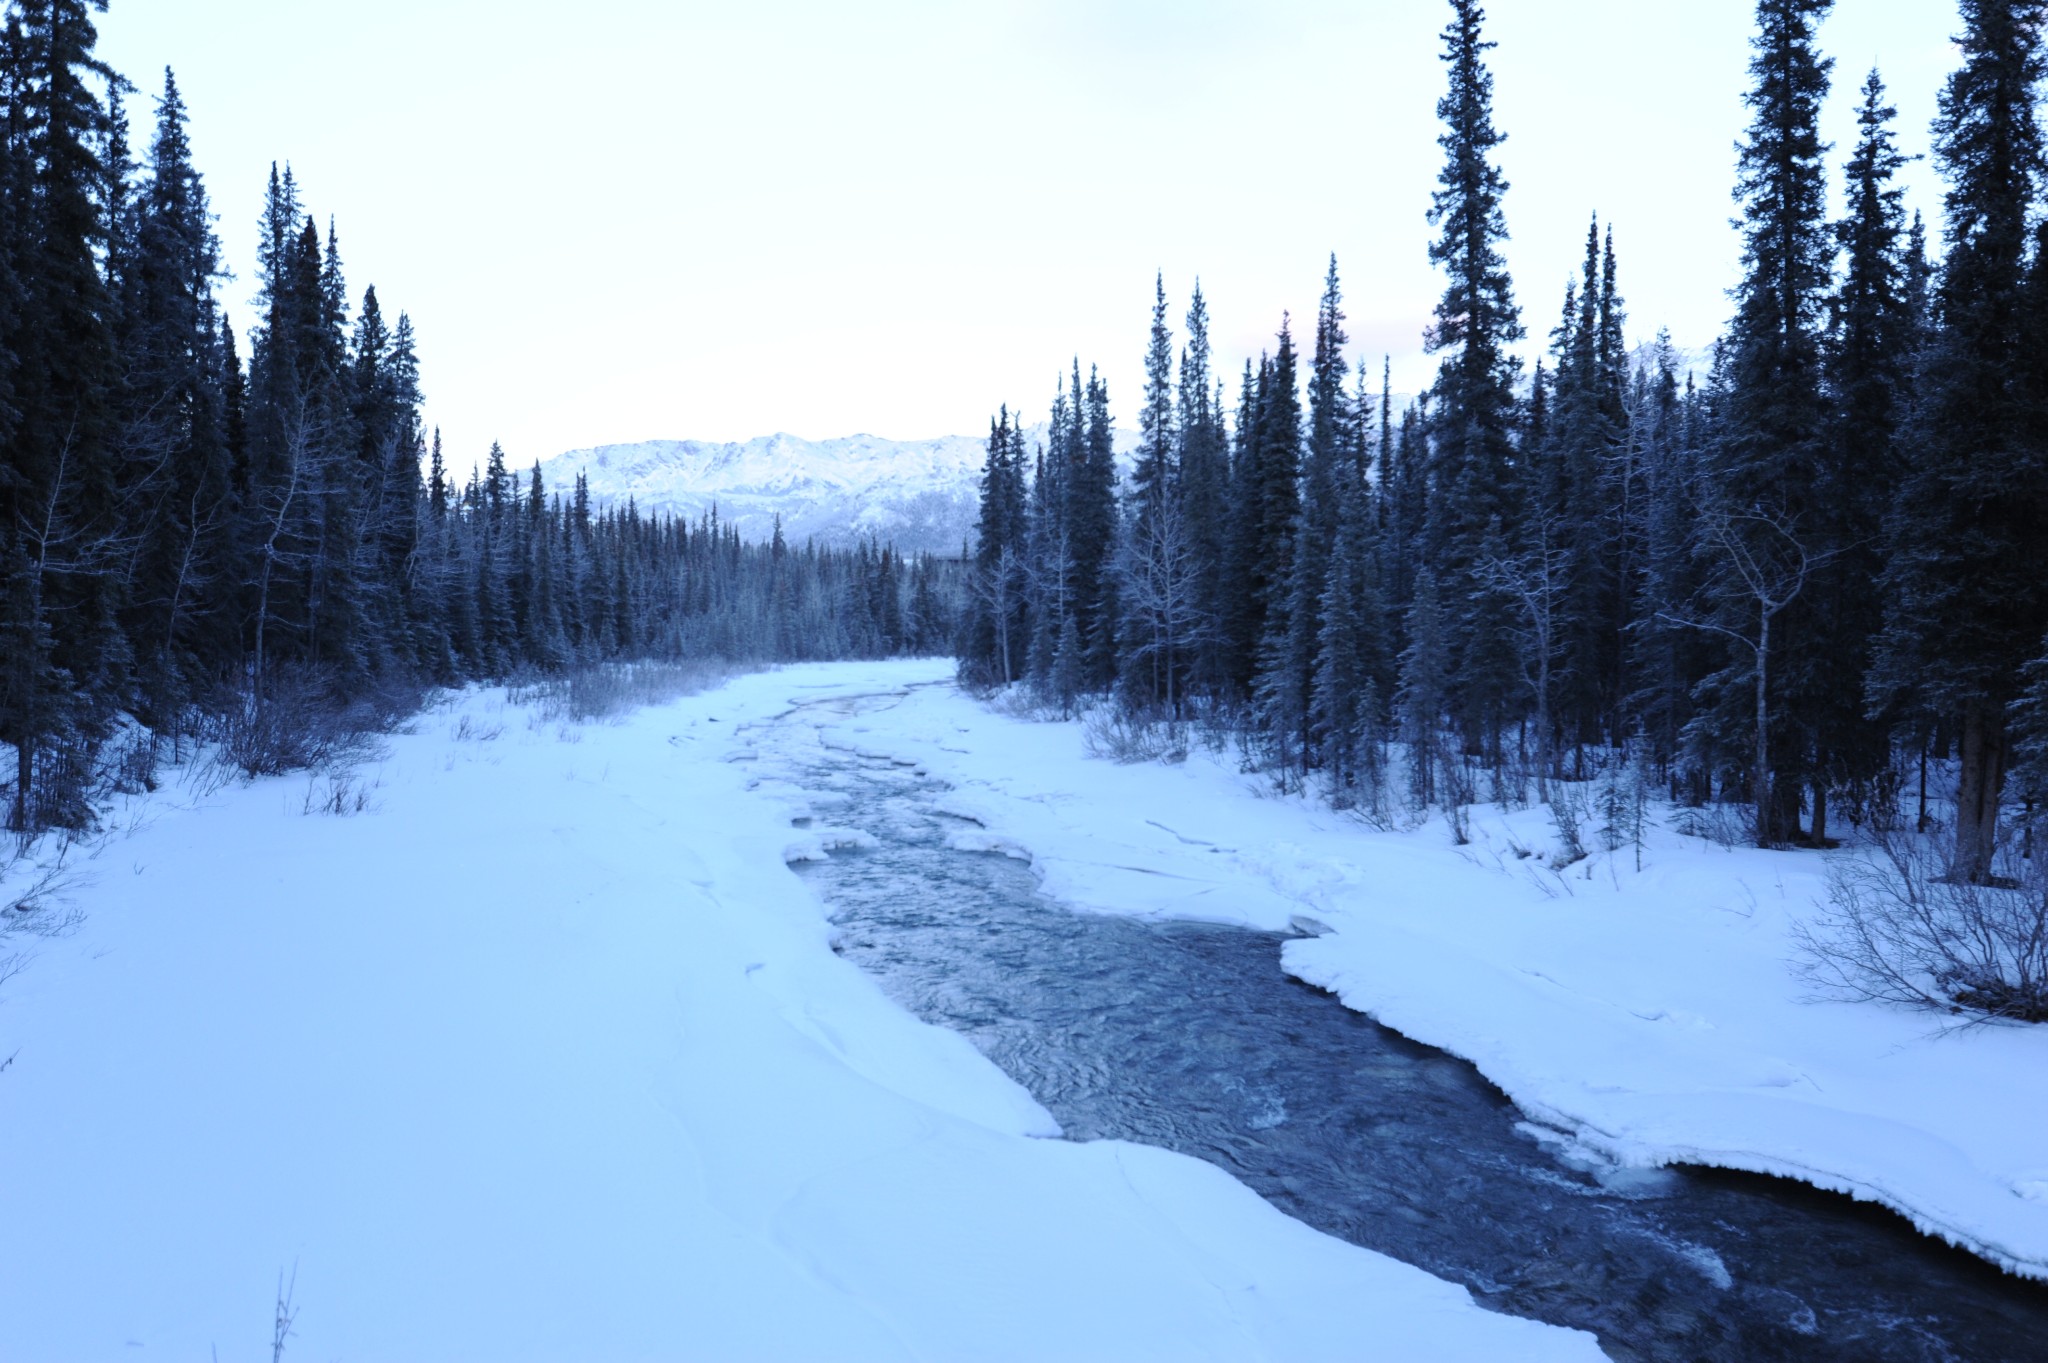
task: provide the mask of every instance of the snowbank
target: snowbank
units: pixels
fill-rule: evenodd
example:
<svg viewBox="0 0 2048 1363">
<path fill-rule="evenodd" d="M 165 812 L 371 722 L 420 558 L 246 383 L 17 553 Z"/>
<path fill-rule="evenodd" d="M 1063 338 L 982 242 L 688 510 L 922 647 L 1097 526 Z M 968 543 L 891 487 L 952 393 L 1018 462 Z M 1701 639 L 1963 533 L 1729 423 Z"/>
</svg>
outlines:
<svg viewBox="0 0 2048 1363">
<path fill-rule="evenodd" d="M 1818 855 L 1734 850 L 1655 829 L 1638 873 L 1632 847 L 1552 872 L 1543 859 L 1558 843 L 1546 811 L 1473 811 L 1473 844 L 1455 849 L 1441 821 L 1409 833 L 1378 832 L 1308 801 L 1272 796 L 1235 769 L 1234 754 L 1194 753 L 1183 766 L 1121 766 L 1087 757 L 1080 724 L 1034 724 L 998 715 L 947 688 L 931 687 L 886 713 L 847 719 L 828 740 L 919 764 L 956 787 L 945 806 L 981 825 L 980 845 L 1029 853 L 1046 892 L 1083 910 L 1207 918 L 1318 934 L 1286 945 L 1286 968 L 1408 1036 L 1469 1058 L 1536 1120 L 1624 1167 L 1688 1162 L 1782 1175 L 1892 1206 L 1922 1228 L 2022 1275 L 2048 1279 L 2048 1026 L 1943 1033 L 1927 1016 L 1860 1004 L 1807 1002 L 1789 970 L 1792 925 L 1815 912 L 1825 881 Z"/>
<path fill-rule="evenodd" d="M 296 1270 L 297 1327 L 287 1357 L 368 1360 L 679 1359 L 1596 1359 L 1590 1337 L 1478 1311 L 1462 1289 L 1308 1230 L 1209 1165 L 1143 1146 L 1053 1141 L 1052 1118 L 957 1035 L 917 1023 L 832 952 L 820 906 L 784 863 L 859 832 L 796 828 L 736 731 L 799 700 L 936 680 L 944 668 L 920 664 L 800 669 L 752 678 L 612 724 L 561 730 L 482 692 L 426 716 L 365 772 L 370 808 L 355 817 L 306 816 L 305 777 L 153 799 L 141 829 L 107 847 L 75 898 L 89 917 L 0 993 L 0 1128 L 7 1150 L 0 1195 L 8 1268 L 0 1277 L 0 1356 L 26 1360 L 265 1358 L 276 1276 Z M 976 726 L 973 743 L 1060 748 L 1065 733 L 994 723 L 963 701 L 932 691 L 905 703 L 906 732 L 844 738 L 863 747 L 922 748 L 916 727 Z M 1002 794 L 990 806 L 999 819 L 1026 797 Z"/>
</svg>

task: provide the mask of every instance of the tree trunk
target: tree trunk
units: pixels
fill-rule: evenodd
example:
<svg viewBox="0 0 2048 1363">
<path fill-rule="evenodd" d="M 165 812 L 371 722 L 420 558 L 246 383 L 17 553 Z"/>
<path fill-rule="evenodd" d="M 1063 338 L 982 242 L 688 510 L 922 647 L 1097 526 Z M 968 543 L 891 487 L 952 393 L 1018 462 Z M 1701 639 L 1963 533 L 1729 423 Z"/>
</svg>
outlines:
<svg viewBox="0 0 2048 1363">
<path fill-rule="evenodd" d="M 1966 708 L 1963 715 L 1960 770 L 1957 785 L 1955 843 L 1949 877 L 1958 883 L 1984 884 L 1991 875 L 1996 839 L 2000 796 L 2004 777 L 2005 737 L 2002 713 L 1995 707 L 1977 701 Z"/>
<path fill-rule="evenodd" d="M 1929 740 L 1923 737 L 1919 755 L 1919 780 L 1916 831 L 1924 834 L 1928 826 L 1927 785 Z"/>
<path fill-rule="evenodd" d="M 1768 720 L 1767 687 L 1770 632 L 1770 615 L 1767 610 L 1762 617 L 1758 644 L 1755 651 L 1756 663 L 1756 734 L 1751 783 L 1757 845 L 1761 848 L 1771 847 L 1770 771 L 1768 757 Z"/>
<path fill-rule="evenodd" d="M 1826 846 L 1828 806 L 1827 788 L 1823 781 L 1816 779 L 1812 786 L 1812 796 L 1813 806 L 1811 838 L 1816 847 Z"/>
<path fill-rule="evenodd" d="M 10 827 L 14 832 L 27 833 L 30 827 L 29 816 L 33 774 L 35 744 L 30 736 L 24 734 L 17 744 L 17 782 L 14 805 L 10 818 Z"/>
</svg>

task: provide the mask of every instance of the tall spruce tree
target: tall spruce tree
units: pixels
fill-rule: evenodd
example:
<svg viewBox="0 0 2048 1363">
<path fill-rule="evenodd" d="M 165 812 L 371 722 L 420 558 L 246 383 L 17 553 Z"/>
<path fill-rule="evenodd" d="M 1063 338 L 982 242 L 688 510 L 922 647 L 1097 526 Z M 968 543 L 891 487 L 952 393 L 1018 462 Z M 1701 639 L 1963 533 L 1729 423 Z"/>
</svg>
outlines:
<svg viewBox="0 0 2048 1363">
<path fill-rule="evenodd" d="M 1266 598 L 1259 575 L 1266 570 L 1268 546 L 1264 537 L 1265 520 L 1259 508 L 1263 482 L 1262 414 L 1271 377 L 1272 358 L 1262 355 L 1256 367 L 1248 359 L 1242 374 L 1234 425 L 1229 482 L 1230 517 L 1225 548 L 1224 598 L 1221 604 L 1219 655 L 1225 693 L 1232 703 L 1248 699 L 1256 672 L 1259 643 L 1264 631 Z"/>
<path fill-rule="evenodd" d="M 1190 645 L 1189 677 L 1193 686 L 1214 697 L 1226 684 L 1222 655 L 1230 468 L 1220 381 L 1213 372 L 1207 306 L 1198 280 L 1186 315 L 1187 341 L 1181 353 L 1178 395 L 1178 430 L 1181 444 L 1179 493 L 1186 534 L 1194 555 L 1195 620 Z"/>
<path fill-rule="evenodd" d="M 982 477 L 980 511 L 975 545 L 972 613 L 962 666 L 972 677 L 1007 686 L 1022 674 L 1029 637 L 1025 574 L 1026 492 L 1023 481 L 1021 433 L 1014 427 L 1006 405 L 991 422 Z"/>
<path fill-rule="evenodd" d="M 1814 472 L 1815 526 L 1832 555 L 1814 574 L 1811 625 L 1815 652 L 1829 664 L 1811 699 L 1815 765 L 1812 782 L 1812 837 L 1826 841 L 1830 791 L 1867 792 L 1890 766 L 1889 727 L 1868 715 L 1864 701 L 1872 643 L 1882 624 L 1882 598 L 1872 587 L 1882 571 L 1884 524 L 1902 469 L 1898 432 L 1907 404 L 1918 322 L 1908 298 L 1906 225 L 1897 173 L 1907 160 L 1897 150 L 1883 82 L 1874 69 L 1862 87 L 1857 143 L 1846 168 L 1847 214 L 1835 227 L 1844 267 L 1830 302 L 1824 362 L 1833 422 Z"/>
<path fill-rule="evenodd" d="M 1284 752 L 1305 771 L 1319 762 L 1312 700 L 1324 638 L 1322 610 L 1344 501 L 1343 487 L 1355 468 L 1357 414 L 1346 388 L 1344 315 L 1336 259 L 1332 254 L 1319 304 L 1309 383 L 1309 423 L 1300 468 L 1298 506 L 1292 531 L 1285 630 L 1271 639 L 1260 680 L 1269 723 Z"/>
<path fill-rule="evenodd" d="M 1822 389 L 1822 325 L 1833 256 L 1819 118 L 1832 64 L 1815 50 L 1815 32 L 1834 0 L 1759 0 L 1746 104 L 1753 116 L 1740 150 L 1736 197 L 1743 211 L 1744 273 L 1726 346 L 1726 396 L 1706 490 L 1709 502 L 1696 548 L 1708 566 L 1712 624 L 1731 643 L 1724 666 L 1704 683 L 1715 703 L 1695 728 L 1729 760 L 1747 768 L 1759 845 L 1784 845 L 1798 836 L 1803 794 L 1816 766 L 1815 710 L 1839 679 L 1815 647 L 1809 577 L 1831 548 L 1817 512 L 1812 472 L 1823 456 L 1829 421 Z"/>
<path fill-rule="evenodd" d="M 1113 571 L 1118 531 L 1117 475 L 1108 385 L 1091 366 L 1083 407 L 1083 423 L 1074 478 L 1068 485 L 1069 546 L 1075 608 L 1074 621 L 1082 651 L 1084 684 L 1091 690 L 1107 689 L 1116 679 L 1116 628 L 1119 617 L 1116 575 Z"/>
<path fill-rule="evenodd" d="M 0 489 L 0 572 L 6 584 L 0 619 L 0 739 L 16 749 L 16 771 L 10 825 L 21 830 L 56 822 L 79 826 L 89 819 L 82 771 L 113 713 L 126 664 L 125 641 L 119 629 L 121 536 L 112 395 L 116 381 L 113 305 L 99 261 L 110 239 L 104 209 L 107 168 L 101 156 L 112 125 L 90 82 L 112 75 L 96 56 L 92 0 L 19 0 L 19 24 L 10 30 L 10 133 L 18 169 L 12 262 L 19 300 L 4 347 L 12 361 L 12 426 Z"/>
<path fill-rule="evenodd" d="M 1300 527 L 1301 497 L 1302 429 L 1296 358 L 1288 319 L 1283 317 L 1275 354 L 1261 381 L 1254 439 L 1257 455 L 1240 513 L 1252 519 L 1254 536 L 1249 579 L 1243 584 L 1253 604 L 1257 629 L 1253 655 L 1253 695 L 1273 734 L 1290 741 L 1299 724 L 1299 711 L 1293 708 L 1294 697 L 1284 693 L 1294 565 Z"/>
<path fill-rule="evenodd" d="M 1502 248 L 1508 238 L 1502 204 L 1508 185 L 1495 160 L 1505 137 L 1492 123 L 1493 79 L 1483 55 L 1495 45 L 1483 38 L 1484 10 L 1476 0 L 1451 0 L 1452 20 L 1441 35 L 1449 88 L 1437 106 L 1445 159 L 1427 218 L 1438 231 L 1429 256 L 1447 277 L 1427 338 L 1428 350 L 1445 354 L 1431 408 L 1432 467 L 1426 551 L 1434 564 L 1448 626 L 1458 714 L 1469 744 L 1498 744 L 1496 699 L 1514 685 L 1499 621 L 1487 597 L 1483 568 L 1489 536 L 1513 536 L 1516 452 L 1512 436 L 1516 407 L 1513 389 L 1518 367 L 1509 347 L 1524 334 Z"/>
<path fill-rule="evenodd" d="M 1871 686 L 1873 703 L 1891 713 L 1918 710 L 1952 722 L 1961 740 L 1952 876 L 1978 882 L 1991 874 L 2008 752 L 2007 708 L 2021 690 L 2020 671 L 2048 631 L 2048 576 L 2041 571 L 2041 533 L 2048 520 L 2048 420 L 2039 384 L 2041 329 L 2028 310 L 2029 273 L 2039 280 L 2045 264 L 2030 238 L 2045 168 L 2038 106 L 2043 75 L 2043 0 L 1962 0 L 1961 65 L 1943 88 L 1934 130 L 1936 156 L 1946 179 L 1947 252 L 1937 290 L 1938 327 L 1923 362 L 1911 435 L 1913 456 L 1894 508 L 1885 624 Z"/>
<path fill-rule="evenodd" d="M 184 710 L 219 659 L 230 655 L 231 581 L 223 547 L 234 517 L 232 464 L 222 371 L 227 365 L 212 287 L 222 272 L 203 185 L 192 163 L 185 106 L 172 74 L 167 70 L 144 184 L 136 198 L 119 268 L 121 380 L 117 401 L 123 459 L 123 494 L 135 552 L 122 623 L 134 650 L 139 718 L 166 735 L 180 732 Z"/>
<path fill-rule="evenodd" d="M 1142 533 L 1148 520 L 1158 515 L 1170 495 L 1176 478 L 1176 416 L 1173 383 L 1173 351 L 1162 272 L 1155 280 L 1155 301 L 1144 367 L 1145 379 L 1139 418 L 1139 441 L 1131 488 L 1135 522 Z"/>
<path fill-rule="evenodd" d="M 1118 647 L 1119 683 L 1133 701 L 1144 706 L 1175 699 L 1193 593 L 1194 566 L 1179 489 L 1181 480 L 1173 372 L 1173 350 L 1162 274 L 1155 280 L 1155 301 L 1145 363 L 1145 380 L 1139 418 L 1139 443 L 1130 492 L 1129 525 L 1121 564 L 1124 589 L 1120 602 L 1124 618 Z"/>
</svg>

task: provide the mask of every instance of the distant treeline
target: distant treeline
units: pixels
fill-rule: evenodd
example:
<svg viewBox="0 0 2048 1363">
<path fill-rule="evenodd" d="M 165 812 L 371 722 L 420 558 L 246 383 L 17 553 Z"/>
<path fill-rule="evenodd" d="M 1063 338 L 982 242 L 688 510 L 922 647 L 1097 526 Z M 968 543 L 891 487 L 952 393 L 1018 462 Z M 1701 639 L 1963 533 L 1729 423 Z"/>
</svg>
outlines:
<svg viewBox="0 0 2048 1363">
<path fill-rule="evenodd" d="M 1846 213 L 1831 219 L 1818 114 L 1832 75 L 1814 35 L 1832 0 L 1760 0 L 1737 186 L 1745 264 L 1732 322 L 1697 384 L 1665 340 L 1631 357 L 1613 231 L 1590 230 L 1583 265 L 1532 376 L 1511 353 L 1525 331 L 1501 249 L 1507 237 L 1481 7 L 1451 0 L 1432 259 L 1448 280 L 1426 343 L 1443 361 L 1432 391 L 1397 414 L 1383 375 L 1351 368 L 1334 259 L 1305 355 L 1288 327 L 1230 391 L 1212 370 L 1206 306 L 1197 288 L 1177 356 L 1162 286 L 1153 315 L 1134 478 L 1119 489 L 1105 386 L 1076 370 L 1053 403 L 1048 441 L 1029 451 L 1007 408 L 992 424 L 963 674 L 988 683 L 1024 681 L 1057 704 L 1101 692 L 1141 715 L 1201 714 L 1239 730 L 1283 778 L 1319 780 L 1338 802 L 1379 807 L 1525 796 L 1619 754 L 1661 774 L 1675 799 L 1748 802 L 1763 845 L 1827 842 L 1832 818 L 1888 812 L 1929 756 L 1954 760 L 1955 875 L 1988 876 L 2001 808 L 2048 794 L 2048 232 L 2043 220 L 2042 0 L 1962 0 L 1958 68 L 1942 92 L 1934 146 L 1947 185 L 1945 259 L 1932 261 L 1920 217 L 1904 213 L 1892 109 L 1876 72 L 1861 85 L 1857 137 L 1843 165 Z"/>
<path fill-rule="evenodd" d="M 297 705 L 312 691 L 335 707 L 441 684 L 602 660 L 714 653 L 744 661 L 944 651 L 953 636 L 947 568 L 871 545 L 849 551 L 743 543 L 711 518 L 691 525 L 551 494 L 536 472 L 519 488 L 495 445 L 485 471 L 451 487 L 435 440 L 429 473 L 414 330 L 367 289 L 352 309 L 332 221 L 322 233 L 288 170 L 273 172 L 262 207 L 255 324 L 243 352 L 217 300 L 223 270 L 206 191 L 193 165 L 184 103 L 167 70 L 147 146 L 137 156 L 123 104 L 126 83 L 95 58 L 94 0 L 9 0 L 0 42 L 0 743 L 11 750 L 6 820 L 17 831 L 88 823 L 102 745 L 126 714 L 158 736 L 182 736 L 224 712 L 262 706 L 287 677 Z"/>
</svg>

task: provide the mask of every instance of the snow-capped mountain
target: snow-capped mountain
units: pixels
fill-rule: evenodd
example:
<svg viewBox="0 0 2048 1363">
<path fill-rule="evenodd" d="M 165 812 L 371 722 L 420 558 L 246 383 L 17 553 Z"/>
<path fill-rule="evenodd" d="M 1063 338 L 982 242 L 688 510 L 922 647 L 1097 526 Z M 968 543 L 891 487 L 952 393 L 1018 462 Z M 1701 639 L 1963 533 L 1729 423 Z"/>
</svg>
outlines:
<svg viewBox="0 0 2048 1363">
<path fill-rule="evenodd" d="M 778 433 L 740 443 L 658 440 L 567 451 L 541 463 L 545 486 L 567 493 L 579 471 L 587 474 L 592 501 L 602 506 L 633 501 L 641 511 L 658 511 L 695 519 L 716 506 L 720 521 L 736 526 L 744 539 L 766 542 L 778 514 L 788 541 L 841 545 L 871 536 L 909 552 L 956 553 L 971 535 L 977 513 L 978 485 L 986 450 L 984 437 L 955 436 L 905 441 L 862 435 L 815 441 Z M 1126 461 L 1137 440 L 1134 433 L 1117 431 L 1116 447 Z M 1027 448 L 1043 441 L 1043 428 L 1027 432 Z"/>
</svg>

